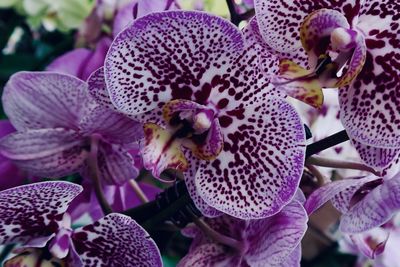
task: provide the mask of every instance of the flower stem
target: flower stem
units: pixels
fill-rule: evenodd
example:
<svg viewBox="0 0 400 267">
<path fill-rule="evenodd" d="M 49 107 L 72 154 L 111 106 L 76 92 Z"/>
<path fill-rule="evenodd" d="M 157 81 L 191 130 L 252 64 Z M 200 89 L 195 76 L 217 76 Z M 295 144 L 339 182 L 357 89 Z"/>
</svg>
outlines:
<svg viewBox="0 0 400 267">
<path fill-rule="evenodd" d="M 139 198 L 142 203 L 148 203 L 149 201 L 149 200 L 138 184 L 134 179 L 128 180 L 131 187 L 135 193 L 138 198 Z"/>
<path fill-rule="evenodd" d="M 327 180 L 327 179 L 314 165 L 310 164 L 306 164 L 306 166 L 311 173 L 315 176 L 318 182 L 318 185 L 321 186 L 325 184 Z"/>
<path fill-rule="evenodd" d="M 196 225 L 198 227 L 209 237 L 214 241 L 221 244 L 228 246 L 240 252 L 240 253 L 244 253 L 246 248 L 245 249 L 245 245 L 241 242 L 233 238 L 224 235 L 218 232 L 213 229 L 202 219 L 198 217 L 194 214 L 188 209 L 187 209 L 193 220 L 193 221 Z"/>
<path fill-rule="evenodd" d="M 106 214 L 112 213 L 112 209 L 104 195 L 102 188 L 101 182 L 99 178 L 98 157 L 98 147 L 99 137 L 95 135 L 94 134 L 91 138 L 91 147 L 90 152 L 88 158 L 88 163 L 90 171 L 90 173 L 94 186 L 95 194 L 105 216 Z"/>
<path fill-rule="evenodd" d="M 311 144 L 307 146 L 306 151 L 306 158 L 307 158 L 324 150 L 349 140 L 349 136 L 347 134 L 345 130 L 343 130 L 323 139 Z"/>
<path fill-rule="evenodd" d="M 361 163 L 331 159 L 318 156 L 312 156 L 312 157 L 307 158 L 306 163 L 323 167 L 338 168 L 349 169 L 365 171 L 369 172 L 377 176 L 379 176 L 379 172 L 376 171 L 372 168 L 368 166 Z"/>
</svg>

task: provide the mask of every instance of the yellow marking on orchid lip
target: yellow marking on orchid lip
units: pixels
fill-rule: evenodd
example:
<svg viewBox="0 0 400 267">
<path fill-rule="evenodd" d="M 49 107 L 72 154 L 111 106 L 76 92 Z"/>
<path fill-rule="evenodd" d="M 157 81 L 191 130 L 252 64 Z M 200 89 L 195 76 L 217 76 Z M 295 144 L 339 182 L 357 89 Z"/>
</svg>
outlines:
<svg viewBox="0 0 400 267">
<path fill-rule="evenodd" d="M 344 75 L 337 81 L 336 86 L 340 88 L 351 84 L 357 77 L 359 75 L 363 68 L 366 60 L 366 51 L 362 56 L 360 61 L 357 66 L 357 68 L 352 69 L 348 69 Z"/>
<path fill-rule="evenodd" d="M 309 30 L 311 21 L 314 19 L 315 14 L 323 12 L 325 10 L 329 10 L 327 9 L 320 9 L 314 11 L 308 15 L 307 15 L 303 21 L 300 26 L 300 37 L 302 45 L 306 52 L 310 51 L 312 47 L 311 46 L 307 41 L 311 34 Z"/>
<path fill-rule="evenodd" d="M 144 163 L 145 168 L 151 170 L 156 177 L 159 177 L 162 171 L 166 169 L 171 168 L 176 169 L 182 171 L 186 171 L 189 165 L 187 160 L 184 155 L 181 148 L 181 143 L 168 131 L 164 129 L 156 124 L 152 123 L 147 123 L 143 126 L 145 138 L 145 146 L 142 152 Z"/>
<path fill-rule="evenodd" d="M 197 104 L 189 100 L 181 99 L 175 99 L 170 101 L 165 104 L 164 105 L 162 109 L 163 116 L 164 120 L 169 123 L 176 111 L 180 111 L 191 110 L 195 108 Z M 176 108 L 179 107 L 178 109 Z"/>
<path fill-rule="evenodd" d="M 323 96 L 322 88 L 318 76 L 314 75 L 312 71 L 307 70 L 303 68 L 297 64 L 289 60 L 282 60 L 280 66 L 280 71 L 281 77 L 289 81 L 289 82 L 281 84 L 281 88 L 290 96 L 299 100 L 316 108 L 320 108 L 322 106 L 324 97 Z"/>
</svg>

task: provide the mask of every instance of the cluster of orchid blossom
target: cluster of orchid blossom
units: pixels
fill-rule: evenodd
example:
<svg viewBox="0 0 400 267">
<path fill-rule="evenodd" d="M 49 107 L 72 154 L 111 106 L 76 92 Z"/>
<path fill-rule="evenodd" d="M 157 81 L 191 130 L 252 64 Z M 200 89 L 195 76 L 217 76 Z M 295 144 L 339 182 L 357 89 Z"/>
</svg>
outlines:
<svg viewBox="0 0 400 267">
<path fill-rule="evenodd" d="M 196 212 L 183 205 L 177 210 L 171 205 L 159 212 L 190 217 L 191 221 L 181 234 L 193 239 L 190 249 L 177 266 L 299 266 L 302 256 L 301 241 L 306 232 L 309 217 L 329 200 L 340 213 L 340 229 L 352 250 L 373 259 L 382 253 L 395 227 L 388 225 L 400 207 L 400 3 L 395 1 L 355 0 L 254 0 L 255 14 L 242 30 L 224 18 L 200 11 L 185 11 L 173 0 L 138 0 L 115 10 L 113 19 L 104 15 L 105 1 L 98 1 L 78 35 L 95 49 L 79 48 L 56 59 L 44 72 L 18 72 L 10 78 L 3 91 L 2 103 L 9 121 L 1 125 L 0 149 L 2 164 L 0 202 L 0 244 L 18 244 L 4 266 L 162 266 L 161 254 L 153 237 L 152 210 L 147 210 L 146 220 L 139 220 L 138 214 L 149 200 L 156 199 L 161 188 L 134 180 L 146 172 L 165 187 L 176 181 L 166 179 L 166 173 L 173 173 L 173 179 L 184 179 L 189 200 Z M 344 159 L 348 150 L 363 162 L 323 158 L 323 151 L 350 139 L 352 146 L 348 149 L 334 147 L 331 152 Z M 330 180 L 331 174 L 321 172 L 317 166 L 358 170 L 352 178 L 344 171 L 335 182 Z M 307 124 L 312 132 L 323 137 L 334 134 L 325 130 L 333 123 L 346 131 L 310 144 Z M 310 193 L 300 186 L 305 169 L 317 180 Z M 327 94 L 337 103 L 333 109 L 324 99 L 324 90 L 338 90 L 338 95 Z M 372 242 L 368 231 L 385 231 L 385 238 L 378 242 Z M 75 174 L 81 177 L 79 184 L 56 179 Z M 83 215 L 89 215 L 87 226 L 75 227 Z M 111 34 L 105 35 L 100 29 L 105 25 L 113 25 Z M 325 120 L 324 129 L 317 120 Z"/>
</svg>

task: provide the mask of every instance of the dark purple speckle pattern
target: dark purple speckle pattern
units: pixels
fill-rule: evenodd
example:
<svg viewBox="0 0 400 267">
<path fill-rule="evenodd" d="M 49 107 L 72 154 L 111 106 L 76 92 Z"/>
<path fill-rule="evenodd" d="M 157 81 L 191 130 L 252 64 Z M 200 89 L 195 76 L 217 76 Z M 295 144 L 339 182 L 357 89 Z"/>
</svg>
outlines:
<svg viewBox="0 0 400 267">
<path fill-rule="evenodd" d="M 82 186 L 66 182 L 43 182 L 41 183 L 31 184 L 13 188 L 0 192 L 0 244 L 4 244 L 16 242 L 25 242 L 36 237 L 45 237 L 57 232 L 59 228 L 59 224 L 62 220 L 64 214 L 67 209 L 69 204 L 82 190 Z"/>
<path fill-rule="evenodd" d="M 143 267 L 161 267 L 162 265 L 160 253 L 155 243 L 150 237 L 146 231 L 133 220 L 129 217 L 120 214 L 112 213 L 94 223 L 75 230 L 72 236 L 75 248 L 81 259 L 84 267 L 134 267 L 138 266 Z"/>
</svg>

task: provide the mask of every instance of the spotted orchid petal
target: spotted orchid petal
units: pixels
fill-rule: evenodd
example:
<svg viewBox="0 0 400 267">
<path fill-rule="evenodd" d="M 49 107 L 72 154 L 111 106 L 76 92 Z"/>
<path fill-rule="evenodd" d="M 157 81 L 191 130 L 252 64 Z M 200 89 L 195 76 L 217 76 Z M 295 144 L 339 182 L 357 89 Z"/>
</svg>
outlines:
<svg viewBox="0 0 400 267">
<path fill-rule="evenodd" d="M 321 108 L 323 103 L 324 97 L 322 90 L 322 86 L 318 78 L 314 75 L 312 71 L 303 68 L 290 60 L 281 60 L 279 66 L 279 76 L 272 81 L 276 88 L 283 91 L 288 95 L 303 102 L 312 106 L 316 108 Z M 306 79 L 305 76 L 309 76 Z"/>
<path fill-rule="evenodd" d="M 205 13 L 184 11 L 168 11 L 161 13 L 154 13 L 143 17 L 136 20 L 116 37 L 107 56 L 105 64 L 105 78 L 108 90 L 115 106 L 123 112 L 135 115 L 157 108 L 161 108 L 167 102 L 174 99 L 185 99 L 194 101 L 200 104 L 205 104 L 209 98 L 215 100 L 210 95 L 214 85 L 227 89 L 235 86 L 221 78 L 239 57 L 244 46 L 243 38 L 239 30 L 226 20 Z M 217 105 L 219 100 L 217 97 L 215 105 Z"/>
<path fill-rule="evenodd" d="M 271 98 L 255 105 L 250 109 L 238 109 L 226 112 L 226 116 L 221 125 L 224 136 L 224 149 L 213 162 L 202 162 L 196 174 L 195 182 L 198 192 L 207 204 L 232 216 L 243 219 L 256 218 L 263 218 L 275 214 L 292 198 L 296 191 L 302 172 L 304 161 L 304 133 L 302 124 L 294 108 L 283 100 L 276 98 Z"/>
<path fill-rule="evenodd" d="M 78 121 L 80 117 L 81 113 L 87 102 L 87 84 L 80 80 L 65 74 L 46 72 L 20 72 L 13 75 L 5 86 L 2 98 L 4 109 L 14 127 L 19 131 L 23 131 L 28 129 L 53 128 L 61 127 L 71 129 L 77 129 Z"/>
<path fill-rule="evenodd" d="M 369 166 L 374 167 L 372 168 L 382 169 L 386 167 L 397 158 L 398 158 L 399 154 L 399 153 L 398 149 L 382 148 L 373 147 L 366 145 L 363 144 L 352 139 L 352 143 L 355 147 L 360 156 L 361 159 Z"/>
<path fill-rule="evenodd" d="M 368 0 L 362 5 L 357 25 L 357 28 L 364 33 L 367 50 L 367 55 L 365 65 L 355 81 L 345 90 L 341 90 L 339 96 L 341 108 L 341 120 L 349 135 L 358 142 L 375 147 L 386 148 L 396 148 L 400 147 L 400 119 L 398 109 L 399 97 L 398 93 L 400 81 L 400 76 L 399 59 L 400 49 L 398 43 L 400 35 L 399 27 L 396 27 L 398 18 L 397 17 L 400 3 L 389 1 L 378 2 Z"/>
<path fill-rule="evenodd" d="M 72 235 L 73 244 L 84 265 L 90 267 L 99 266 L 162 266 L 160 253 L 155 243 L 150 237 L 146 231 L 133 220 L 126 216 L 120 214 L 112 213 L 92 224 L 76 229 Z"/>
<path fill-rule="evenodd" d="M 144 137 L 143 136 L 143 129 L 141 124 L 122 114 L 103 106 L 95 105 L 89 109 L 86 116 L 81 119 L 80 122 L 81 131 L 86 135 L 98 134 L 105 140 L 112 143 L 117 144 L 126 144 L 133 143 Z"/>
<path fill-rule="evenodd" d="M 188 170 L 184 173 L 185 181 L 189 194 L 195 205 L 204 216 L 211 218 L 217 217 L 223 214 L 222 212 L 214 208 L 207 204 L 199 194 L 196 187 L 195 182 L 195 177 L 200 165 L 201 160 L 191 155 L 190 151 L 184 153 L 189 160 L 190 164 Z"/>
<path fill-rule="evenodd" d="M 340 225 L 340 230 L 346 233 L 359 233 L 371 229 L 384 223 L 390 219 L 396 211 L 400 210 L 400 176 L 397 175 L 391 179 L 385 181 L 380 185 L 375 188 L 356 204 L 352 207 L 342 217 Z"/>
<path fill-rule="evenodd" d="M 204 244 L 196 248 L 185 256 L 177 265 L 179 267 L 186 267 L 197 266 L 201 267 L 216 266 L 247 266 L 241 264 L 242 261 L 240 256 L 234 254 L 232 255 L 229 254 L 224 247 L 218 244 L 208 243 L 210 244 Z"/>
<path fill-rule="evenodd" d="M 337 10 L 345 16 L 350 25 L 352 23 L 354 18 L 358 15 L 360 7 L 360 1 L 356 0 L 346 0 L 338 2 L 334 0 L 320 1 L 307 0 L 303 1 L 292 1 L 279 0 L 273 1 L 259 0 L 255 0 L 255 7 L 257 19 L 260 26 L 261 33 L 266 43 L 274 49 L 281 52 L 287 52 L 294 51 L 300 48 L 301 46 L 299 31 L 301 24 L 308 15 L 314 11 L 325 8 Z"/>
<path fill-rule="evenodd" d="M 370 177 L 356 178 L 350 178 L 338 181 L 331 182 L 316 190 L 309 196 L 305 204 L 305 208 L 308 214 L 311 214 L 321 207 L 324 204 L 339 194 L 347 190 L 351 190 L 352 193 L 350 197 L 343 200 L 348 200 L 344 206 L 348 205 L 352 196 L 356 192 L 355 188 L 359 188 L 366 183 L 378 178 L 368 176 Z M 340 200 L 340 198 L 336 200 Z"/>
<path fill-rule="evenodd" d="M 261 34 L 259 25 L 257 21 L 257 17 L 255 15 L 250 21 L 243 30 L 243 32 L 246 42 L 250 45 L 256 44 L 262 48 L 259 54 L 261 58 L 260 60 L 261 68 L 263 71 L 264 75 L 269 75 L 278 73 L 278 64 L 279 59 L 291 59 L 297 64 L 305 68 L 308 64 L 308 57 L 306 53 L 303 48 L 299 48 L 298 51 L 291 52 L 287 51 L 283 52 L 279 52 L 268 45 L 263 38 Z"/>
<path fill-rule="evenodd" d="M 26 242 L 36 237 L 45 237 L 55 233 L 58 229 L 69 204 L 82 190 L 81 186 L 67 182 L 43 182 L 41 183 L 31 184 L 13 188 L 0 192 L 0 243 L 4 244 L 16 242 Z"/>
<path fill-rule="evenodd" d="M 359 199 L 355 198 L 353 198 L 356 192 L 357 192 L 364 186 L 372 183 L 376 183 L 382 181 L 377 177 L 373 176 L 370 176 L 362 178 L 357 178 L 359 181 L 342 189 L 339 193 L 334 196 L 331 200 L 332 205 L 339 211 L 344 214 L 345 213 L 356 203 Z M 337 191 L 336 189 L 335 192 Z"/>
<path fill-rule="evenodd" d="M 120 185 L 124 184 L 128 180 L 136 178 L 138 176 L 139 170 L 134 167 L 134 163 L 132 157 L 122 147 L 115 145 L 105 144 L 100 143 L 98 157 L 99 175 L 101 180 L 108 184 Z"/>
<path fill-rule="evenodd" d="M 143 159 L 144 166 L 147 170 L 151 170 L 153 174 L 156 178 L 160 178 L 161 173 L 166 169 L 171 168 L 176 169 L 181 171 L 185 171 L 188 167 L 188 162 L 182 150 L 180 142 L 172 136 L 170 132 L 162 128 L 155 124 L 151 123 L 147 123 L 143 126 L 145 137 L 145 143 L 141 151 Z"/>
<path fill-rule="evenodd" d="M 338 11 L 331 9 L 321 9 L 315 11 L 311 13 L 305 18 L 300 27 L 300 37 L 302 45 L 309 57 L 309 65 L 313 70 L 317 65 L 318 57 L 323 54 L 326 54 L 329 46 L 329 40 L 332 33 L 335 29 L 340 28 L 348 29 L 350 26 L 343 14 Z"/>
<path fill-rule="evenodd" d="M 79 170 L 82 166 L 87 155 L 86 151 L 83 148 L 85 141 L 77 132 L 59 128 L 54 129 L 44 129 L 30 130 L 20 133 L 14 133 L 3 138 L 0 143 L 0 150 L 3 155 L 11 160 L 21 169 L 27 171 L 32 174 L 40 176 L 61 176 L 70 174 Z"/>
<path fill-rule="evenodd" d="M 302 238 L 306 232 L 308 217 L 302 205 L 296 201 L 292 201 L 274 216 L 260 220 L 250 220 L 245 231 L 246 238 L 249 243 L 249 247 L 245 257 L 247 263 L 251 266 L 283 266 L 282 264 L 291 258 L 299 255 L 294 252 L 299 245 Z M 298 256 L 295 261 L 299 262 Z M 294 256 L 290 254 L 295 253 Z"/>
<path fill-rule="evenodd" d="M 103 66 L 92 73 L 88 79 L 88 89 L 90 94 L 95 100 L 99 105 L 110 108 L 111 109 L 116 110 L 115 106 L 112 104 L 108 91 L 107 91 L 105 82 L 104 77 L 104 70 Z"/>
</svg>

